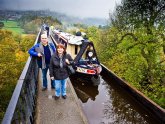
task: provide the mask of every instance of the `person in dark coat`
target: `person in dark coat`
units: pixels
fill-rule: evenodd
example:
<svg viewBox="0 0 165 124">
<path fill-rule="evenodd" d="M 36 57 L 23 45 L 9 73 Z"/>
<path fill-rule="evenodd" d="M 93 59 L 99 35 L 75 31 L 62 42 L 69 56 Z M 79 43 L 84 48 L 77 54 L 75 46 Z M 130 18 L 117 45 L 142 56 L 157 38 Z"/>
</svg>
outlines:
<svg viewBox="0 0 165 124">
<path fill-rule="evenodd" d="M 66 51 L 65 45 L 64 45 L 60 43 L 60 44 L 57 45 L 57 50 L 53 56 L 51 57 L 49 71 L 50 69 L 50 76 L 53 81 L 54 79 L 55 85 L 55 100 L 59 99 L 62 94 L 62 98 L 66 99 L 67 95 L 66 97 L 66 80 L 69 76 L 68 69 L 67 70 L 67 65 L 71 63 L 73 60 L 71 56 L 69 55 L 71 54 L 67 54 Z"/>
<path fill-rule="evenodd" d="M 42 89 L 43 91 L 47 89 L 47 72 L 49 67 L 50 61 L 50 59 L 54 52 L 56 51 L 54 45 L 52 43 L 48 43 L 48 41 L 47 34 L 42 34 L 41 37 L 41 42 L 36 44 L 36 45 L 29 49 L 28 53 L 32 56 L 37 57 L 37 62 L 40 69 L 41 67 L 42 71 L 43 83 L 43 87 Z M 51 84 L 51 88 L 54 88 L 54 85 L 52 81 Z"/>
</svg>

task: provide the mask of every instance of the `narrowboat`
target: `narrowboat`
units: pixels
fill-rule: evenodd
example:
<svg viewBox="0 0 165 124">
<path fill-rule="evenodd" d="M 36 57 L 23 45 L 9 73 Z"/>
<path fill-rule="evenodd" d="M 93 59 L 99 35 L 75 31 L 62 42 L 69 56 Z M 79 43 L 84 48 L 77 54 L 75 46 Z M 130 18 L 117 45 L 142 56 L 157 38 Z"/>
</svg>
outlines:
<svg viewBox="0 0 165 124">
<path fill-rule="evenodd" d="M 53 40 L 54 42 L 55 40 L 55 44 L 61 43 L 65 45 L 67 49 L 66 48 L 67 53 L 69 53 L 72 57 L 74 59 L 74 63 L 76 71 L 76 74 L 73 76 L 77 75 L 81 77 L 86 80 L 89 80 L 93 82 L 93 85 L 98 85 L 100 82 L 100 75 L 102 68 L 98 59 L 94 46 L 94 44 L 88 40 L 83 38 L 84 37 L 80 36 L 73 35 L 69 33 L 63 32 L 59 30 L 55 29 L 56 30 L 50 31 L 52 32 L 51 36 Z"/>
</svg>

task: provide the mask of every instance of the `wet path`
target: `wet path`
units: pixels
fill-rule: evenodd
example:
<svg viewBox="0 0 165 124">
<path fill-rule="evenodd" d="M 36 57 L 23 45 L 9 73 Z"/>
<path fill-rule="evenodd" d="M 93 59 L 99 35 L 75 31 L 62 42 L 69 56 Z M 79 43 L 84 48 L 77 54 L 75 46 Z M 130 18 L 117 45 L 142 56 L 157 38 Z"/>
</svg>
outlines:
<svg viewBox="0 0 165 124">
<path fill-rule="evenodd" d="M 54 89 L 51 89 L 49 75 L 47 75 L 48 77 L 48 89 L 44 91 L 42 91 L 41 71 L 40 69 L 39 78 L 39 83 L 38 81 L 39 87 L 38 91 L 37 106 L 37 110 L 36 115 L 37 113 L 36 120 L 36 124 L 87 124 L 87 121 L 83 113 L 82 112 L 78 102 L 77 97 L 71 84 L 69 78 L 67 81 L 67 96 L 69 96 L 65 100 L 61 98 L 57 100 L 55 100 L 53 96 L 55 95 Z"/>
</svg>

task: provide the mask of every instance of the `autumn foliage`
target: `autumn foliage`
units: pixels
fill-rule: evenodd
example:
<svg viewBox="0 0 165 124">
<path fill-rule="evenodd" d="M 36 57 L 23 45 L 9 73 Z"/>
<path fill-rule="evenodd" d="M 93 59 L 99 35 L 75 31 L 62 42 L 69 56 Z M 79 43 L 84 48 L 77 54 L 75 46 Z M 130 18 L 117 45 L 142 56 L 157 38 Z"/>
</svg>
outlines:
<svg viewBox="0 0 165 124">
<path fill-rule="evenodd" d="M 0 100 L 0 119 L 1 121 L 5 112 L 11 97 L 16 84 L 19 77 L 21 73 L 29 55 L 28 54 L 28 50 L 33 44 L 35 40 L 36 35 L 20 36 L 14 36 L 12 33 L 12 32 L 4 30 L 0 30 Z"/>
</svg>

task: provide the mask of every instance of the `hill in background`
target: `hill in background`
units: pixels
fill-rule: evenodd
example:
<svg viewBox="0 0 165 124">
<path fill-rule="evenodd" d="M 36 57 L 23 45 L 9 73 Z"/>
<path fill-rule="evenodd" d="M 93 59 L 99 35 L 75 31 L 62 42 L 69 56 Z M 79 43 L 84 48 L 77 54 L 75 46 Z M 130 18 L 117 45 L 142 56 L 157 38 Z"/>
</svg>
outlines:
<svg viewBox="0 0 165 124">
<path fill-rule="evenodd" d="M 102 26 L 106 25 L 106 19 L 98 18 L 83 18 L 73 17 L 60 13 L 47 10 L 41 10 L 37 11 L 29 10 L 25 11 L 9 10 L 0 10 L 0 20 L 5 19 L 3 18 L 10 20 L 15 20 L 15 18 L 19 18 L 24 15 L 28 15 L 43 16 L 43 17 L 46 16 L 53 16 L 51 17 L 56 18 L 62 22 L 63 24 L 68 25 L 78 23 L 84 24 L 90 26 L 92 25 L 97 26 L 101 25 Z"/>
</svg>

